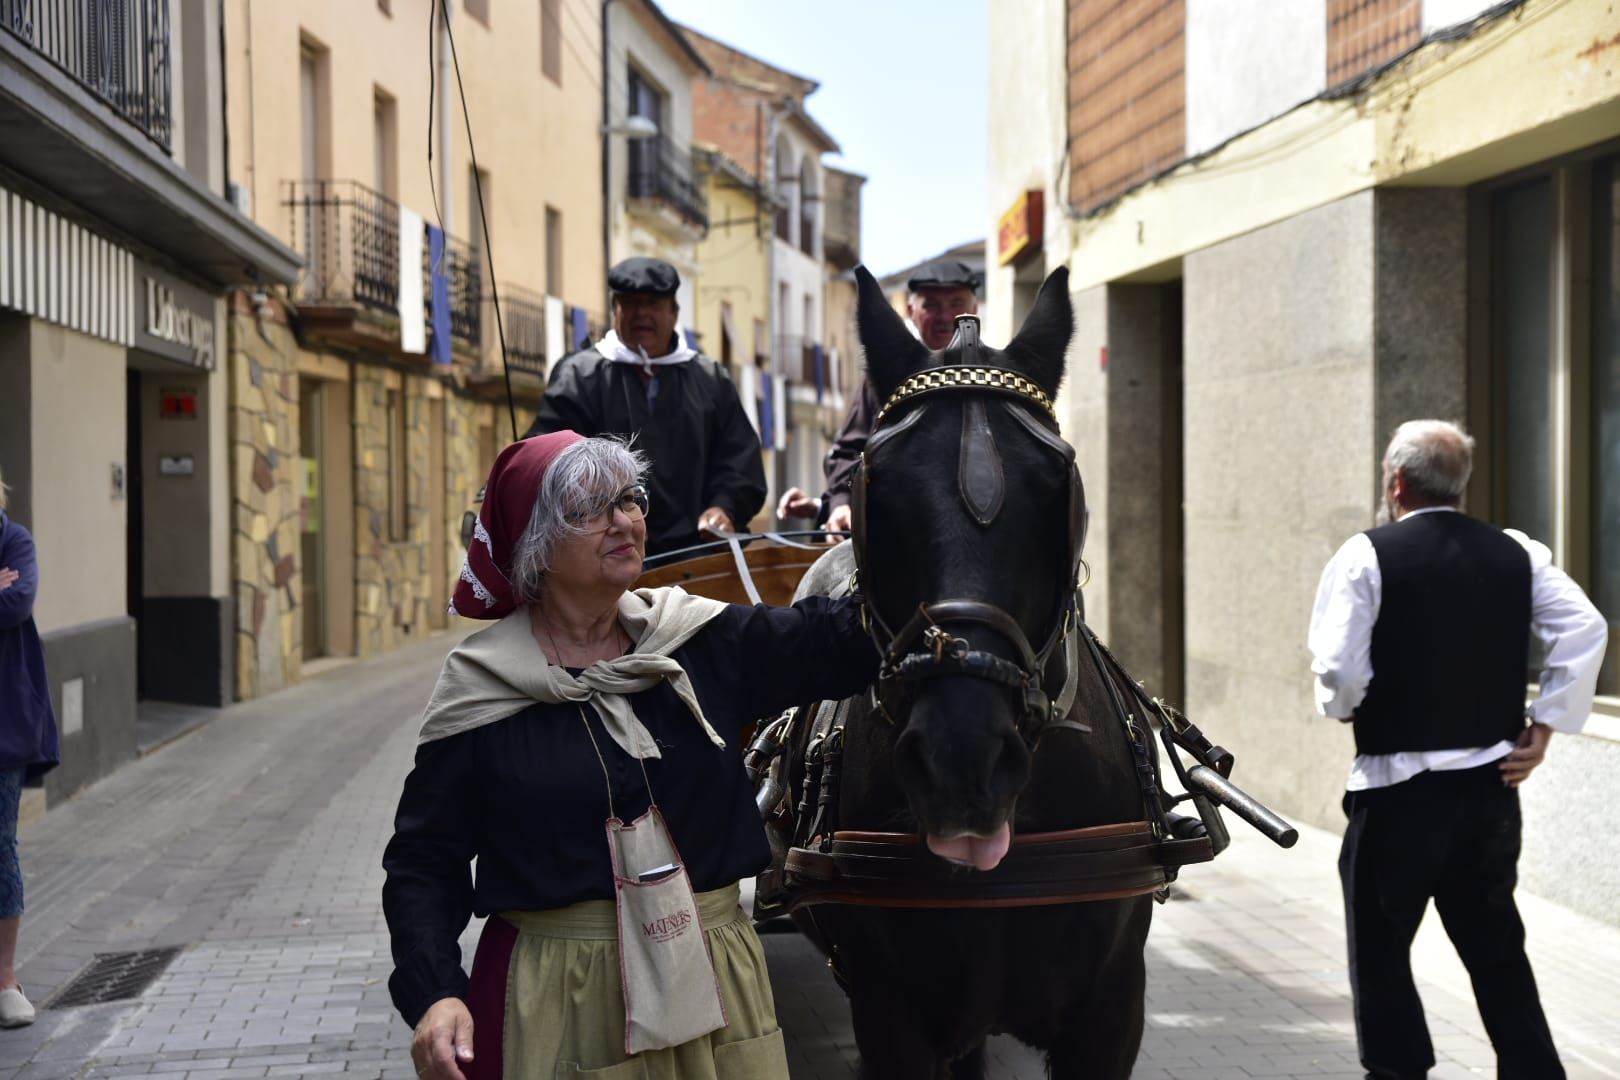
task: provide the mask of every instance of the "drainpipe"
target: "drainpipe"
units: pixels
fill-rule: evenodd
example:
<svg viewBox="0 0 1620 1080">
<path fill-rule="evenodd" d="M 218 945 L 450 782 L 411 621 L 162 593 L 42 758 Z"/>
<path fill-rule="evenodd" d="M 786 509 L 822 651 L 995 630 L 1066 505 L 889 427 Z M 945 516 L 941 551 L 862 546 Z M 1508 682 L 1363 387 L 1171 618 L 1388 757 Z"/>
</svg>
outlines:
<svg viewBox="0 0 1620 1080">
<path fill-rule="evenodd" d="M 452 69 L 449 34 L 452 0 L 442 0 L 442 20 L 440 28 L 440 47 L 438 61 L 438 84 L 439 88 L 441 173 L 440 186 L 440 210 L 446 231 L 454 229 L 453 200 L 453 178 L 452 155 L 453 141 L 451 132 L 452 116 L 451 90 L 454 73 Z"/>
</svg>

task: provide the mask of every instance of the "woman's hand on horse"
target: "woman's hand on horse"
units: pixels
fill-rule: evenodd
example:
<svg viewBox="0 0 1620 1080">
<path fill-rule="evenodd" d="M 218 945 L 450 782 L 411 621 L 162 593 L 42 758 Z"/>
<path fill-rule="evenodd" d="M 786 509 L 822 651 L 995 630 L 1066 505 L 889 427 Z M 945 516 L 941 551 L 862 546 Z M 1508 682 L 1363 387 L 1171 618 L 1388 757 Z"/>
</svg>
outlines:
<svg viewBox="0 0 1620 1080">
<path fill-rule="evenodd" d="M 439 1000 L 430 1007 L 416 1026 L 411 1047 L 411 1055 L 418 1076 L 430 1080 L 466 1080 L 460 1066 L 473 1061 L 473 1020 L 465 1002 L 461 998 L 447 997 Z"/>
</svg>

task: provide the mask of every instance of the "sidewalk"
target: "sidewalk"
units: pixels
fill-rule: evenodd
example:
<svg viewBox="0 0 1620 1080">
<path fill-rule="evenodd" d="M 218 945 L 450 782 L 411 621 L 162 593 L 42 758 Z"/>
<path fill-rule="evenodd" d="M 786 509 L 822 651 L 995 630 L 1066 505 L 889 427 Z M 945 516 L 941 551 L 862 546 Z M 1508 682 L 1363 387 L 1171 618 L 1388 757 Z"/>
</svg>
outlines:
<svg viewBox="0 0 1620 1080">
<path fill-rule="evenodd" d="M 101 953 L 171 945 L 184 951 L 137 1000 L 41 1011 L 34 1027 L 0 1033 L 0 1080 L 161 1075 L 200 1078 L 341 1075 L 411 1079 L 407 1029 L 392 1011 L 384 985 L 391 966 L 379 904 L 380 858 L 400 785 L 412 757 L 416 721 L 450 640 L 441 636 L 382 658 L 330 671 L 269 699 L 224 709 L 212 723 L 163 747 L 23 828 L 20 847 L 30 895 L 21 935 L 20 978 L 39 1004 Z M 1157 909 L 1149 949 L 1148 1028 L 1136 1078 L 1358 1077 L 1345 974 L 1334 835 L 1304 828 L 1298 847 L 1285 852 L 1244 831 L 1214 864 L 1187 868 L 1175 900 Z M 1620 1078 L 1620 931 L 1521 894 L 1542 994 L 1572 1078 Z M 854 1052 L 846 1003 L 817 954 L 795 934 L 768 934 L 765 942 L 795 1078 L 853 1077 Z M 1436 1080 L 1495 1075 L 1465 976 L 1433 918 L 1420 935 L 1416 961 L 1441 1063 Z M 1045 1077 L 1039 1057 L 1009 1039 L 996 1039 L 990 1054 L 994 1078 Z"/>
</svg>

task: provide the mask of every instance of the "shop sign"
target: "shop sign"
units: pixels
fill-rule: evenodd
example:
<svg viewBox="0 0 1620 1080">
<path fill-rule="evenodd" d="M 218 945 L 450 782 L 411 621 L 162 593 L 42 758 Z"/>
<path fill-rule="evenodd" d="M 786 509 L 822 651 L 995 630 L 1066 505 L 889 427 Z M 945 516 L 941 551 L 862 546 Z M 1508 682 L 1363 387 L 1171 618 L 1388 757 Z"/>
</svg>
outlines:
<svg viewBox="0 0 1620 1080">
<path fill-rule="evenodd" d="M 998 265 L 1005 266 L 1017 259 L 1040 250 L 1043 236 L 1044 216 L 1044 192 L 1040 190 L 1028 190 L 1023 193 L 1001 217 L 998 224 Z"/>
<path fill-rule="evenodd" d="M 144 263 L 139 263 L 136 278 L 136 347 L 205 370 L 213 370 L 215 366 L 215 307 L 213 297 L 204 291 L 183 282 Z"/>
</svg>

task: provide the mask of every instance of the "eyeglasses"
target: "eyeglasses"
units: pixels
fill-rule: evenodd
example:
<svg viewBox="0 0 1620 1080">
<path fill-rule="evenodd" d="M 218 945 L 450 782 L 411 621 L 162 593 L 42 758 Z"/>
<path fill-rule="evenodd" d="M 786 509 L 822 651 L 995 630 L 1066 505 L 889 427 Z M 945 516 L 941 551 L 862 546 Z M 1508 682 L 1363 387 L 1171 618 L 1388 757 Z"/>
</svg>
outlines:
<svg viewBox="0 0 1620 1080">
<path fill-rule="evenodd" d="M 617 510 L 633 522 L 645 517 L 649 507 L 648 492 L 643 485 L 635 484 L 625 488 L 612 497 L 598 500 L 579 510 L 566 513 L 563 518 L 571 525 L 578 527 L 599 524 L 604 528 L 609 524 L 611 511 Z"/>
</svg>

